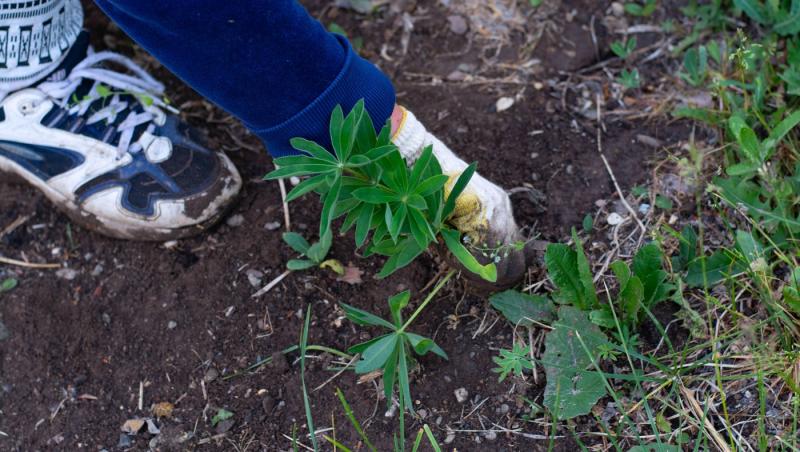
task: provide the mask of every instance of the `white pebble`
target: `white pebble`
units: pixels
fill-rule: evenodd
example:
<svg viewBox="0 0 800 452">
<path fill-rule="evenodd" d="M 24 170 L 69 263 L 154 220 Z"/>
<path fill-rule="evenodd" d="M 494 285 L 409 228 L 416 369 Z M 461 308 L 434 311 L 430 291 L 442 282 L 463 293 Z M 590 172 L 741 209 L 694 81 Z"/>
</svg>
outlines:
<svg viewBox="0 0 800 452">
<path fill-rule="evenodd" d="M 77 277 L 78 273 L 75 269 L 67 268 L 64 268 L 60 269 L 55 273 L 57 277 L 67 280 L 73 280 Z"/>
<path fill-rule="evenodd" d="M 649 211 L 651 206 L 650 205 L 646 203 L 641 203 L 643 204 L 640 204 L 638 209 L 640 213 L 644 214 L 646 215 Z"/>
<path fill-rule="evenodd" d="M 620 215 L 615 212 L 612 213 L 607 216 L 607 222 L 608 224 L 613 226 L 622 223 L 623 219 Z"/>
<path fill-rule="evenodd" d="M 272 221 L 274 222 L 269 222 L 264 225 L 265 229 L 270 230 L 270 231 L 275 230 L 281 227 L 281 223 L 277 221 Z"/>
<path fill-rule="evenodd" d="M 468 399 L 469 394 L 467 390 L 466 389 L 462 387 L 455 390 L 454 393 L 456 399 L 459 403 L 463 403 L 467 401 Z"/>
<path fill-rule="evenodd" d="M 496 110 L 498 113 L 506 110 L 513 106 L 514 102 L 515 102 L 513 98 L 509 97 L 502 97 L 497 100 L 496 105 Z"/>
<path fill-rule="evenodd" d="M 289 180 L 291 185 L 293 186 L 297 186 L 300 182 L 300 178 L 296 176 L 291 176 Z"/>
<path fill-rule="evenodd" d="M 244 219 L 243 215 L 239 214 L 238 214 L 230 216 L 226 221 L 226 224 L 231 227 L 236 227 L 240 226 L 244 223 Z"/>
</svg>

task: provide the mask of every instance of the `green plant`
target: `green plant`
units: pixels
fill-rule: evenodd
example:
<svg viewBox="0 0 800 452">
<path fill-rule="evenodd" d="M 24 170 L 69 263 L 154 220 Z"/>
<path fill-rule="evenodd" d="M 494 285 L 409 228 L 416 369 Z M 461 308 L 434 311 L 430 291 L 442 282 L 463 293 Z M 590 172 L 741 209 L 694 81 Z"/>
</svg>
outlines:
<svg viewBox="0 0 800 452">
<path fill-rule="evenodd" d="M 622 69 L 619 76 L 618 80 L 621 85 L 627 89 L 635 89 L 639 88 L 641 82 L 640 79 L 640 75 L 638 69 L 635 68 L 631 70 L 626 69 Z"/>
<path fill-rule="evenodd" d="M 6 292 L 11 290 L 15 288 L 18 284 L 18 283 L 17 279 L 13 278 L 5 278 L 0 285 L 0 293 Z"/>
<path fill-rule="evenodd" d="M 344 267 L 337 259 L 325 259 L 328 253 L 332 243 L 331 234 L 325 234 L 318 243 L 311 244 L 299 234 L 294 232 L 285 232 L 282 237 L 284 241 L 294 250 L 301 254 L 306 259 L 290 259 L 287 263 L 287 269 L 295 271 L 308 269 L 313 267 L 328 268 L 340 275 L 344 274 Z"/>
<path fill-rule="evenodd" d="M 234 414 L 231 412 L 222 408 L 221 407 L 213 417 L 212 416 L 211 422 L 212 426 L 216 426 L 218 423 L 226 420 L 232 418 Z"/>
<path fill-rule="evenodd" d="M 610 48 L 614 54 L 623 59 L 627 59 L 635 50 L 637 45 L 637 41 L 636 37 L 632 37 L 623 41 L 615 41 L 610 44 Z"/>
<path fill-rule="evenodd" d="M 482 266 L 462 243 L 459 232 L 449 227 L 447 221 L 455 207 L 455 200 L 462 192 L 475 171 L 475 164 L 471 165 L 455 180 L 446 197 L 448 179 L 428 145 L 413 166 L 408 167 L 396 147 L 390 141 L 390 126 L 386 124 L 377 135 L 362 100 L 357 103 L 345 118 L 339 105 L 334 109 L 330 121 L 330 134 L 333 152 L 329 152 L 318 144 L 302 138 L 292 138 L 291 143 L 301 154 L 276 159 L 277 169 L 267 175 L 266 180 L 295 176 L 310 176 L 288 193 L 287 202 L 313 191 L 319 194 L 323 201 L 319 235 L 324 241 L 334 219 L 344 217 L 342 233 L 354 227 L 357 247 L 366 246 L 365 256 L 377 254 L 389 257 L 377 277 L 385 277 L 410 263 L 440 237 L 452 253 L 466 269 L 489 281 L 496 281 L 497 275 L 494 262 Z"/>
<path fill-rule="evenodd" d="M 402 311 L 407 305 L 410 299 L 410 291 L 405 291 L 390 297 L 389 303 L 391 322 L 368 312 L 343 303 L 339 303 L 348 319 L 361 326 L 375 326 L 388 330 L 388 333 L 352 347 L 347 351 L 352 354 L 358 353 L 362 356 L 355 366 L 356 373 L 363 374 L 382 369 L 383 373 L 384 392 L 388 405 L 392 404 L 394 388 L 398 387 L 401 417 L 407 407 L 413 414 L 413 408 L 409 383 L 409 369 L 413 363 L 413 354 L 424 355 L 431 352 L 447 360 L 447 354 L 431 339 L 409 332 L 408 328 L 455 272 L 451 271 L 439 282 L 407 320 L 403 320 Z"/>
<path fill-rule="evenodd" d="M 499 357 L 493 357 L 493 361 L 499 366 L 491 370 L 499 375 L 498 381 L 501 382 L 511 373 L 517 376 L 521 376 L 524 369 L 533 369 L 534 365 L 529 355 L 531 351 L 529 347 L 525 347 L 518 343 L 514 343 L 512 350 L 501 349 Z"/>
<path fill-rule="evenodd" d="M 652 15 L 655 11 L 657 4 L 657 0 L 645 0 L 643 4 L 635 3 L 631 2 L 624 5 L 624 8 L 627 13 L 636 16 L 648 16 Z"/>
</svg>

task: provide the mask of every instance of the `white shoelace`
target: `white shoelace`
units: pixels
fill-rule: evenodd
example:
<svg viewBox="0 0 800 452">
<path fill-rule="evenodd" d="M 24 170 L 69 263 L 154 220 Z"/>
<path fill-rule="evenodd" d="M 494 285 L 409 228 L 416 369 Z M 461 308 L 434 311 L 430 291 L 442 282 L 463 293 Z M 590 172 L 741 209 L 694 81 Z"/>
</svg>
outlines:
<svg viewBox="0 0 800 452">
<path fill-rule="evenodd" d="M 115 89 L 139 99 L 144 111 L 138 113 L 133 110 L 113 129 L 121 134 L 117 147 L 120 158 L 129 152 L 134 153 L 143 150 L 139 143 L 130 144 L 136 127 L 149 123 L 146 131 L 152 133 L 155 128 L 153 121 L 164 114 L 160 107 L 174 112 L 178 112 L 162 100 L 164 85 L 158 81 L 127 57 L 108 51 L 91 53 L 74 67 L 70 73 L 60 80 L 50 80 L 40 83 L 37 87 L 61 107 L 66 108 L 69 115 L 84 116 L 93 102 L 104 97 L 98 90 L 98 86 L 103 85 Z M 84 124 L 88 125 L 105 120 L 112 124 L 120 114 L 130 106 L 128 102 L 121 100 L 120 93 L 114 93 L 110 97 L 106 94 L 107 104 L 99 110 L 93 112 Z M 94 80 L 94 84 L 86 96 L 81 99 L 70 98 L 84 79 Z M 105 62 L 112 62 L 123 66 L 130 71 L 130 75 L 107 69 L 98 65 Z M 141 96 L 145 96 L 153 101 L 148 105 L 142 101 Z"/>
</svg>

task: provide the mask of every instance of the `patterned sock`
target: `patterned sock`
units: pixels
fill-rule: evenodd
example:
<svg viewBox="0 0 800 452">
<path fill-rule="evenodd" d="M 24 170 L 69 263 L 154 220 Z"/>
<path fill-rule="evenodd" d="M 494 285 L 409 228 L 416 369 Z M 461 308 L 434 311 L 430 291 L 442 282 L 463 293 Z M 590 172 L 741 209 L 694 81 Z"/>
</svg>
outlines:
<svg viewBox="0 0 800 452">
<path fill-rule="evenodd" d="M 27 87 L 45 77 L 57 67 L 75 40 L 82 27 L 83 21 L 83 11 L 79 0 L 0 0 L 0 91 L 7 92 Z"/>
</svg>

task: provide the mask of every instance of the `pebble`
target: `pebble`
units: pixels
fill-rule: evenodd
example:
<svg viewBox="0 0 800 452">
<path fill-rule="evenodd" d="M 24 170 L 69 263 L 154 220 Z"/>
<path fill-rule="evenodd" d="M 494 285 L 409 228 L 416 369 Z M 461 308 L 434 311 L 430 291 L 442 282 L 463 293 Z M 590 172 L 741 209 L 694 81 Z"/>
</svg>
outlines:
<svg viewBox="0 0 800 452">
<path fill-rule="evenodd" d="M 103 265 L 99 264 L 97 264 L 93 270 L 91 274 L 91 276 L 96 277 L 100 275 L 104 270 L 104 269 Z"/>
<path fill-rule="evenodd" d="M 613 226 L 616 225 L 620 224 L 623 220 L 623 219 L 620 215 L 615 212 L 612 212 L 612 213 L 608 215 L 607 220 L 606 220 L 608 224 Z"/>
<path fill-rule="evenodd" d="M 455 439 L 455 433 L 453 432 L 448 432 L 446 437 L 444 441 L 445 444 L 449 444 L 453 442 Z"/>
<path fill-rule="evenodd" d="M 534 181 L 534 182 L 539 180 L 540 179 L 540 175 L 536 172 L 533 172 L 531 175 L 531 180 Z"/>
<path fill-rule="evenodd" d="M 466 21 L 464 17 L 459 15 L 452 15 L 447 17 L 450 25 L 450 29 L 453 33 L 461 35 L 467 32 L 468 26 Z"/>
<path fill-rule="evenodd" d="M 264 227 L 268 230 L 270 231 L 279 229 L 281 227 L 281 223 L 277 221 L 272 221 L 274 222 L 267 222 Z"/>
<path fill-rule="evenodd" d="M 468 399 L 469 394 L 467 390 L 466 389 L 462 387 L 455 390 L 454 393 L 456 399 L 459 403 L 463 403 L 467 401 Z"/>
<path fill-rule="evenodd" d="M 570 175 L 574 174 L 574 166 L 570 164 L 566 166 L 566 173 Z"/>
<path fill-rule="evenodd" d="M 625 12 L 624 7 L 621 3 L 617 2 L 613 2 L 611 5 L 611 11 L 614 16 L 620 17 L 624 16 Z"/>
<path fill-rule="evenodd" d="M 263 281 L 264 273 L 260 271 L 253 269 L 249 269 L 246 271 L 246 275 L 251 286 L 256 287 L 261 287 L 262 281 Z"/>
<path fill-rule="evenodd" d="M 646 203 L 643 203 L 639 205 L 638 210 L 641 213 L 646 215 L 649 211 L 651 206 L 650 205 Z"/>
<path fill-rule="evenodd" d="M 167 323 L 167 328 L 168 330 L 172 330 L 176 328 L 177 326 L 177 322 L 172 320 Z"/>
<path fill-rule="evenodd" d="M 158 435 L 160 432 L 160 430 L 153 420 L 149 419 L 148 418 L 146 422 L 148 433 L 152 435 Z"/>
<path fill-rule="evenodd" d="M 205 383 L 209 383 L 213 381 L 219 376 L 219 372 L 214 368 L 209 368 L 206 372 L 204 376 Z"/>
<path fill-rule="evenodd" d="M 103 322 L 106 326 L 109 326 L 111 322 L 111 318 L 109 314 L 107 313 L 102 313 L 101 318 Z"/>
<path fill-rule="evenodd" d="M 297 176 L 291 176 L 289 180 L 291 185 L 294 186 L 296 186 L 301 182 L 299 177 Z"/>
<path fill-rule="evenodd" d="M 427 410 L 423 409 L 421 409 L 417 411 L 418 414 L 421 419 L 425 419 L 428 415 L 428 414 Z"/>
<path fill-rule="evenodd" d="M 539 157 L 540 154 L 536 152 L 532 152 L 530 155 L 531 160 L 532 159 L 535 159 Z"/>
<path fill-rule="evenodd" d="M 502 404 L 501 406 L 496 409 L 496 413 L 503 415 L 508 413 L 510 410 L 510 408 L 508 404 Z"/>
<path fill-rule="evenodd" d="M 502 97 L 497 100 L 496 105 L 496 110 L 498 113 L 507 110 L 513 106 L 514 102 L 515 102 L 513 98 L 509 97 Z"/>
<path fill-rule="evenodd" d="M 119 440 L 117 446 L 117 447 L 122 448 L 126 448 L 131 446 L 132 444 L 131 438 L 126 434 L 122 432 L 119 436 Z"/>
<path fill-rule="evenodd" d="M 226 223 L 228 226 L 232 227 L 236 227 L 240 226 L 244 223 L 244 219 L 243 215 L 239 214 L 236 214 L 231 216 L 227 218 Z"/>
<path fill-rule="evenodd" d="M 495 431 L 491 430 L 484 433 L 484 438 L 488 440 L 489 441 L 493 441 L 497 439 L 497 434 Z"/>
<path fill-rule="evenodd" d="M 55 272 L 56 276 L 63 279 L 70 281 L 75 279 L 76 278 L 78 274 L 77 270 L 69 268 L 62 268 Z"/>
</svg>

